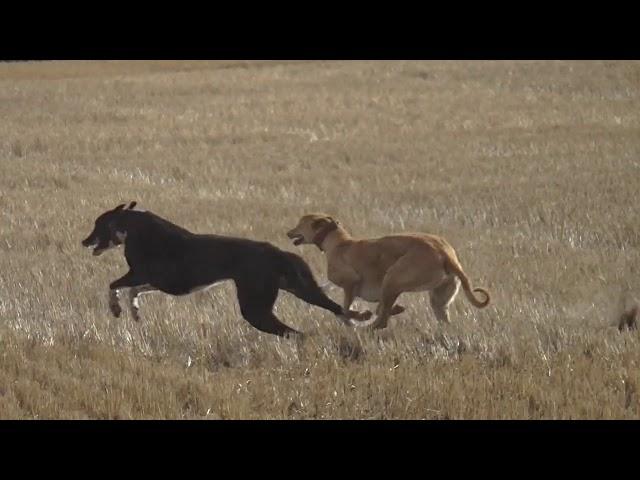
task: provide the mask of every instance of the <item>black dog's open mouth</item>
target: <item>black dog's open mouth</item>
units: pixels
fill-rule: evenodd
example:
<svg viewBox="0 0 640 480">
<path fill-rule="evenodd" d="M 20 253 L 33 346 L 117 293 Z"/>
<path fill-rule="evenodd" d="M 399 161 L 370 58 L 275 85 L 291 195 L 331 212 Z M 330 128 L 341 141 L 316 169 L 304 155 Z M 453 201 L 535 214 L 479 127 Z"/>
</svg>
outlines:
<svg viewBox="0 0 640 480">
<path fill-rule="evenodd" d="M 92 249 L 92 255 L 97 256 L 98 256 L 108 249 L 108 247 L 102 246 L 99 245 L 99 242 L 88 244 L 84 242 L 82 242 L 82 244 L 85 248 Z"/>
</svg>

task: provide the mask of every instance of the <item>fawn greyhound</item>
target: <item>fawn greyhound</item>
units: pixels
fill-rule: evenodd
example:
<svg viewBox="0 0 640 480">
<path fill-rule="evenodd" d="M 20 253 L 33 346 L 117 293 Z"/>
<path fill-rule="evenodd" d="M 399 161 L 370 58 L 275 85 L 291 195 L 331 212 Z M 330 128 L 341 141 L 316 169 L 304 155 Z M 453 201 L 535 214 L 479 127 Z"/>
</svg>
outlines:
<svg viewBox="0 0 640 480">
<path fill-rule="evenodd" d="M 371 302 L 379 302 L 374 320 L 366 324 L 375 328 L 386 328 L 389 317 L 404 312 L 404 307 L 394 304 L 402 292 L 430 291 L 431 306 L 437 318 L 445 322 L 449 321 L 448 307 L 455 297 L 461 283 L 467 297 L 474 306 L 482 308 L 488 305 L 490 299 L 488 291 L 481 288 L 472 289 L 470 282 L 463 270 L 452 246 L 441 237 L 427 234 L 401 234 L 372 239 L 353 239 L 339 222 L 325 214 L 311 214 L 301 217 L 297 226 L 286 234 L 295 245 L 314 244 L 325 253 L 327 260 L 327 276 L 330 281 L 344 290 L 343 310 L 347 312 L 356 296 Z M 368 320 L 372 313 L 367 311 L 351 318 Z M 472 292 L 480 292 L 486 298 L 479 300 Z"/>
<path fill-rule="evenodd" d="M 138 320 L 138 295 L 157 290 L 172 295 L 184 295 L 201 290 L 223 280 L 234 280 L 242 316 L 258 330 L 280 336 L 301 333 L 280 322 L 272 310 L 280 288 L 309 303 L 330 311 L 346 322 L 342 308 L 325 295 L 317 283 L 307 263 L 296 254 L 284 251 L 268 243 L 233 237 L 192 233 L 148 211 L 134 209 L 136 202 L 132 202 L 126 209 L 124 203 L 100 215 L 95 221 L 94 229 L 82 243 L 84 247 L 93 248 L 93 255 L 99 255 L 111 248 L 124 244 L 124 254 L 130 269 L 126 274 L 109 285 L 109 304 L 112 314 L 118 318 L 121 312 L 118 298 L 120 289 L 129 288 L 130 306 L 134 319 Z M 358 318 L 357 312 L 348 311 L 347 316 Z"/>
</svg>

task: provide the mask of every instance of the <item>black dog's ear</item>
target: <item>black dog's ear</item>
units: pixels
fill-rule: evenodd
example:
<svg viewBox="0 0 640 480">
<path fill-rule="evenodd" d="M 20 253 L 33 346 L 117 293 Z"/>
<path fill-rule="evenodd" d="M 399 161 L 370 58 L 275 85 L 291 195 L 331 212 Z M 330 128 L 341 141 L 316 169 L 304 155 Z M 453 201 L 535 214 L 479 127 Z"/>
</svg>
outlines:
<svg viewBox="0 0 640 480">
<path fill-rule="evenodd" d="M 130 210 L 134 208 L 137 204 L 137 202 L 135 201 L 133 201 L 129 204 L 128 209 Z"/>
<path fill-rule="evenodd" d="M 116 207 L 115 208 L 113 211 L 117 211 L 122 210 L 125 206 L 127 204 L 121 204 Z"/>
</svg>

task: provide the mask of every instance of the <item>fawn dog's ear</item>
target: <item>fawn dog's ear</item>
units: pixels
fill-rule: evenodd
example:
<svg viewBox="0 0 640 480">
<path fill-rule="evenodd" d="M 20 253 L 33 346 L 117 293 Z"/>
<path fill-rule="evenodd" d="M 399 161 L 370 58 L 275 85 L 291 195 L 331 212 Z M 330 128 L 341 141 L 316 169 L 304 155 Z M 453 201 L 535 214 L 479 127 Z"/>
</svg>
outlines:
<svg viewBox="0 0 640 480">
<path fill-rule="evenodd" d="M 327 218 L 319 218 L 321 219 L 317 219 L 312 222 L 311 227 L 313 230 L 317 230 L 323 226 L 332 223 L 330 222 L 332 221 Z"/>
<path fill-rule="evenodd" d="M 135 201 L 133 201 L 129 204 L 128 209 L 130 210 L 134 208 L 137 204 L 137 202 Z"/>
<path fill-rule="evenodd" d="M 315 230 L 316 230 L 323 226 L 328 225 L 339 225 L 339 222 L 334 219 L 334 218 L 330 216 L 326 216 L 326 217 L 318 219 L 313 222 L 312 221 L 311 227 Z"/>
</svg>

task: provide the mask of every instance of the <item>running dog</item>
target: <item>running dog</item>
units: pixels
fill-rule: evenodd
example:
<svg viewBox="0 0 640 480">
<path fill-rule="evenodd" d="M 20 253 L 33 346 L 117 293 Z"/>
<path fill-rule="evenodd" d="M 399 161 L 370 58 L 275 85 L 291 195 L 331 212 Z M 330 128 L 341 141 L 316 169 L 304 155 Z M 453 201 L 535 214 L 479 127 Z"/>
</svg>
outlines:
<svg viewBox="0 0 640 480">
<path fill-rule="evenodd" d="M 469 279 L 464 272 L 452 246 L 441 237 L 427 234 L 401 234 L 372 239 L 353 239 L 345 228 L 330 216 L 322 214 L 310 214 L 302 217 L 297 226 L 286 234 L 295 245 L 314 244 L 325 253 L 327 260 L 327 276 L 330 281 L 344 290 L 343 311 L 348 312 L 355 296 L 370 302 L 379 302 L 374 320 L 366 325 L 376 328 L 386 328 L 390 316 L 399 314 L 406 310 L 401 305 L 393 305 L 402 292 L 430 291 L 431 306 L 438 320 L 449 323 L 449 306 L 454 299 L 461 283 L 468 300 L 477 308 L 485 308 L 490 302 L 489 292 L 481 288 L 472 289 Z M 351 318 L 368 320 L 372 313 L 367 311 Z M 486 298 L 478 299 L 472 292 L 480 292 Z"/>
<path fill-rule="evenodd" d="M 220 281 L 234 280 L 242 316 L 258 330 L 280 336 L 301 333 L 282 323 L 272 311 L 280 289 L 284 289 L 305 301 L 330 311 L 345 321 L 342 308 L 325 295 L 317 283 L 307 263 L 299 255 L 281 250 L 269 243 L 218 235 L 196 234 L 178 226 L 148 211 L 134 209 L 136 202 L 132 202 L 127 208 L 122 204 L 100 215 L 95 221 L 94 229 L 82 243 L 83 247 L 92 248 L 96 256 L 111 248 L 124 244 L 124 254 L 130 269 L 126 274 L 109 285 L 109 305 L 113 316 L 120 317 L 119 291 L 128 287 L 131 311 L 135 320 L 139 320 L 138 296 L 142 293 L 158 291 L 177 296 L 205 289 Z M 347 317 L 359 318 L 357 312 L 348 312 Z"/>
</svg>

